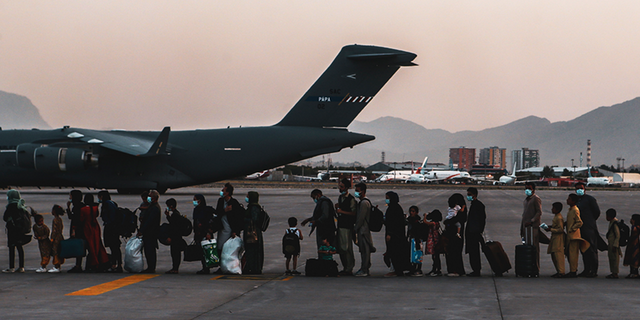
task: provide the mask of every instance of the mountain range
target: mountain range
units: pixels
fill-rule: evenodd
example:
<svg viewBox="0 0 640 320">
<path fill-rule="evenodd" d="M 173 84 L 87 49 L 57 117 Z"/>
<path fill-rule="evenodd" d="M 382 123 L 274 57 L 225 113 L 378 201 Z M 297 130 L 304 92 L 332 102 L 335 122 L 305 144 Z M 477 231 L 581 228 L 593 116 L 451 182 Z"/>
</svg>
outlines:
<svg viewBox="0 0 640 320">
<path fill-rule="evenodd" d="M 640 97 L 626 102 L 607 107 L 600 107 L 569 121 L 551 122 L 544 118 L 529 116 L 504 125 L 479 131 L 462 131 L 453 133 L 439 129 L 429 129 L 407 120 L 393 117 L 382 117 L 370 122 L 355 121 L 349 126 L 350 131 L 375 135 L 377 140 L 331 155 L 334 163 L 340 162 L 345 163 L 357 161 L 366 164 L 372 164 L 380 161 L 383 150 L 387 162 L 416 160 L 421 161 L 425 156 L 429 156 L 429 162 L 448 163 L 449 148 L 461 147 L 476 148 L 476 157 L 480 149 L 495 146 L 507 149 L 507 163 L 511 161 L 511 150 L 525 148 L 540 150 L 540 165 L 571 166 L 571 158 L 576 166 L 580 165 L 580 152 L 584 153 L 582 165 L 586 166 L 587 150 L 587 140 L 591 139 L 592 149 L 592 165 L 597 166 L 601 164 L 614 165 L 617 157 L 625 158 L 625 166 L 640 163 Z"/>
<path fill-rule="evenodd" d="M 3 129 L 29 129 L 34 128 L 49 129 L 50 127 L 41 116 L 36 106 L 26 97 L 11 93 L 0 91 L 0 113 L 2 116 L 0 119 L 0 127 Z"/>
</svg>

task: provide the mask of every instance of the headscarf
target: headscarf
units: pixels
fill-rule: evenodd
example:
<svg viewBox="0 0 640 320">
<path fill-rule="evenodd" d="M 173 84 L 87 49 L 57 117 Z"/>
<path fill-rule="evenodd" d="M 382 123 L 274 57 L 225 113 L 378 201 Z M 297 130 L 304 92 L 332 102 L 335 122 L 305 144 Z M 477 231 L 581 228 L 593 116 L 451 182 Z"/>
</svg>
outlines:
<svg viewBox="0 0 640 320">
<path fill-rule="evenodd" d="M 248 194 L 249 204 L 252 205 L 259 205 L 259 196 L 258 192 L 253 191 L 249 191 Z"/>
<path fill-rule="evenodd" d="M 390 202 L 389 204 L 398 204 L 399 202 L 399 196 L 396 192 L 390 191 L 386 193 L 386 196 L 389 198 Z"/>
<path fill-rule="evenodd" d="M 26 210 L 24 198 L 23 200 L 18 190 L 12 189 L 10 189 L 7 193 L 7 197 L 8 203 L 7 207 L 11 204 L 16 204 L 19 210 L 20 209 Z"/>
<path fill-rule="evenodd" d="M 196 194 L 195 193 L 194 198 L 198 200 L 199 202 L 198 206 L 201 206 L 206 207 L 207 204 L 205 198 L 202 194 Z"/>
</svg>

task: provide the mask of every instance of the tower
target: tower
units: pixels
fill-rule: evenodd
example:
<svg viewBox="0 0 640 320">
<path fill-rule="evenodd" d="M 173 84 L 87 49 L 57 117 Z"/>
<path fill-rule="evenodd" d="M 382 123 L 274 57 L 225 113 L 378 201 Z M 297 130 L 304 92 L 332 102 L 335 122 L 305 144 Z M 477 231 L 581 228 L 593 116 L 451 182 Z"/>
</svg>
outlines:
<svg viewBox="0 0 640 320">
<path fill-rule="evenodd" d="M 590 138 L 587 142 L 587 167 L 591 167 L 591 141 Z"/>
</svg>

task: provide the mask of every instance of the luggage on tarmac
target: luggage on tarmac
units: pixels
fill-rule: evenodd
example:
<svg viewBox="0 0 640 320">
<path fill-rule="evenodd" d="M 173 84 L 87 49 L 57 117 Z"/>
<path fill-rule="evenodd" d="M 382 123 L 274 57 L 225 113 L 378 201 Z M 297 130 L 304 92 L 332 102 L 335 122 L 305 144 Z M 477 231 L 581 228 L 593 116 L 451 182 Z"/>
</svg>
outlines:
<svg viewBox="0 0 640 320">
<path fill-rule="evenodd" d="M 216 267 L 220 265 L 220 259 L 218 255 L 217 244 L 216 239 L 206 240 L 201 241 L 201 246 L 204 256 L 206 265 L 210 268 L 212 267 Z"/>
<path fill-rule="evenodd" d="M 185 249 L 184 254 L 184 258 L 183 260 L 187 262 L 196 261 L 201 261 L 203 257 L 203 251 L 201 245 L 194 242 L 190 243 Z"/>
<path fill-rule="evenodd" d="M 227 240 L 224 244 L 221 255 L 220 262 L 220 267 L 223 273 L 228 274 L 242 274 L 241 259 L 244 251 L 243 247 L 243 243 L 240 237 L 236 236 L 235 238 L 231 238 Z"/>
<path fill-rule="evenodd" d="M 500 242 L 494 241 L 487 241 L 483 247 L 483 251 L 486 257 L 494 274 L 499 275 L 506 272 L 512 268 L 510 261 Z"/>
<path fill-rule="evenodd" d="M 525 227 L 525 244 L 519 245 L 516 246 L 515 265 L 515 270 L 516 276 L 529 277 L 538 277 L 539 273 L 537 262 L 537 248 L 533 244 L 533 231 L 531 227 Z"/>
<path fill-rule="evenodd" d="M 337 263 L 333 260 L 308 259 L 307 259 L 305 267 L 305 276 L 316 277 L 324 277 L 329 276 L 334 277 L 338 276 L 338 268 Z"/>
<path fill-rule="evenodd" d="M 143 239 L 136 237 L 132 237 L 127 243 L 125 247 L 124 269 L 131 273 L 140 273 L 144 269 L 144 265 L 142 253 L 143 245 Z"/>
<path fill-rule="evenodd" d="M 71 238 L 60 241 L 60 252 L 59 256 L 62 258 L 71 258 L 82 257 L 86 256 L 86 252 L 84 242 L 84 240 L 77 238 Z"/>
</svg>

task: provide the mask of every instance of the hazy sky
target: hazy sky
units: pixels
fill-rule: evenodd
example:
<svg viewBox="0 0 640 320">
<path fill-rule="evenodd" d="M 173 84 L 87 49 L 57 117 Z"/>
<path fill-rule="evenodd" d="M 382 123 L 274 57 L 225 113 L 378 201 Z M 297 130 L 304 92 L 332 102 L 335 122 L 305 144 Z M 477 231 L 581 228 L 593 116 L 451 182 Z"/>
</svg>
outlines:
<svg viewBox="0 0 640 320">
<path fill-rule="evenodd" d="M 640 96 L 640 1 L 525 1 L 521 0 L 469 1 L 343 1 L 161 1 L 103 0 L 10 1 L 0 0 L 0 90 L 27 96 L 38 107 L 46 121 L 54 127 L 69 125 L 81 127 L 161 130 L 166 124 L 178 129 L 271 125 L 280 120 L 331 62 L 342 46 L 355 43 L 386 46 L 416 53 L 418 67 L 400 69 L 357 119 L 365 122 L 387 115 L 409 119 L 428 128 L 442 128 L 450 131 L 475 130 L 501 125 L 533 114 L 554 121 L 567 121 L 598 107 L 612 105 Z"/>
</svg>

